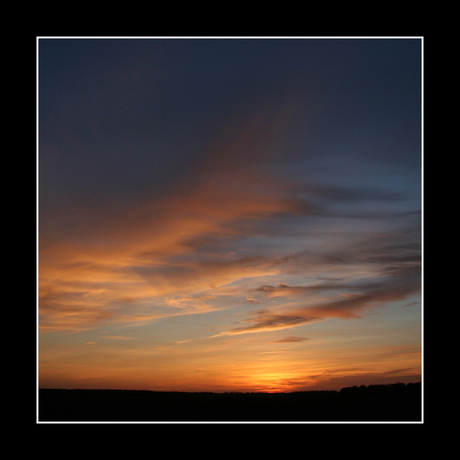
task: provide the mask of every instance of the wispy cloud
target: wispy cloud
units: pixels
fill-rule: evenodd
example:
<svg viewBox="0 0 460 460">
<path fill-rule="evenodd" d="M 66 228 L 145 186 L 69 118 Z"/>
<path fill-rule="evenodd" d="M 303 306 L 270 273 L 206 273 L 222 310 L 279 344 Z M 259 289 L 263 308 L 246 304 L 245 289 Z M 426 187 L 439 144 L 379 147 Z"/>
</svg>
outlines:
<svg viewBox="0 0 460 460">
<path fill-rule="evenodd" d="M 249 318 L 243 321 L 244 323 L 248 323 L 248 325 L 237 327 L 213 336 L 214 337 L 232 335 L 237 335 L 249 333 L 272 331 L 295 327 L 309 323 L 317 319 L 317 318 L 303 314 L 300 312 L 296 314 L 282 314 L 274 313 L 267 309 L 262 309 L 251 313 Z"/>
<path fill-rule="evenodd" d="M 318 283 L 307 286 L 292 286 L 285 283 L 280 283 L 276 286 L 267 285 L 263 285 L 255 289 L 257 291 L 266 295 L 270 298 L 289 296 L 289 297 L 296 296 L 304 296 L 318 292 L 322 292 L 331 290 L 346 289 L 346 285 L 344 283 L 328 282 L 323 283 Z"/>
<path fill-rule="evenodd" d="M 420 285 L 416 282 L 403 282 L 391 279 L 384 279 L 357 286 L 348 286 L 347 292 L 340 293 L 329 300 L 317 302 L 312 301 L 310 305 L 306 306 L 299 305 L 283 310 L 283 313 L 276 313 L 267 309 L 259 310 L 251 313 L 248 319 L 243 321 L 244 325 L 223 332 L 218 335 L 235 335 L 296 327 L 330 318 L 338 318 L 347 319 L 360 317 L 368 308 L 395 301 L 403 300 L 420 289 Z M 283 286 L 281 291 L 290 293 L 309 292 L 309 290 L 289 289 Z M 323 287 L 324 291 L 329 288 Z"/>
<path fill-rule="evenodd" d="M 203 253 L 203 242 L 220 242 L 242 237 L 244 228 L 238 228 L 238 221 L 265 220 L 280 212 L 291 212 L 294 204 L 278 193 L 272 181 L 256 174 L 255 167 L 264 132 L 273 132 L 262 118 L 229 128 L 214 145 L 196 157 L 180 184 L 172 187 L 158 197 L 145 197 L 133 206 L 122 203 L 117 209 L 113 203 L 107 206 L 104 200 L 86 201 L 68 208 L 48 209 L 41 215 L 40 264 L 40 324 L 43 331 L 55 328 L 86 327 L 109 318 L 115 321 L 131 313 L 134 318 L 154 318 L 146 310 L 146 304 L 161 304 L 160 296 L 183 295 L 189 296 L 227 284 L 243 277 L 254 277 L 273 273 L 277 270 L 267 265 L 263 255 L 237 256 L 213 252 Z M 187 311 L 204 311 L 205 303 L 187 302 Z M 244 172 L 239 171 L 242 161 L 245 166 Z M 183 302 L 178 307 L 186 306 Z"/>
<path fill-rule="evenodd" d="M 122 336 L 116 335 L 118 336 L 104 336 L 105 339 L 118 340 L 135 340 L 135 338 L 133 337 Z"/>
<path fill-rule="evenodd" d="M 274 343 L 296 343 L 310 340 L 310 339 L 306 337 L 302 337 L 290 336 L 291 337 L 287 337 L 274 341 Z"/>
<path fill-rule="evenodd" d="M 261 303 L 261 301 L 254 298 L 250 296 L 247 296 L 246 300 L 249 302 L 254 303 Z"/>
<path fill-rule="evenodd" d="M 325 267 L 347 267 L 344 271 L 335 271 L 337 278 L 323 280 L 319 278 L 308 285 L 290 285 L 284 282 L 273 285 L 264 284 L 254 288 L 253 292 L 279 302 L 277 307 L 251 312 L 241 325 L 223 332 L 219 335 L 235 335 L 296 327 L 329 318 L 340 318 L 344 319 L 359 318 L 370 309 L 391 302 L 403 300 L 420 291 L 421 285 L 421 271 L 420 249 L 417 244 L 404 243 L 405 232 L 401 234 L 376 234 L 370 239 L 336 250 L 337 257 L 328 257 L 328 253 L 315 255 L 308 253 L 302 253 L 275 261 L 281 273 L 285 273 L 283 267 L 295 264 L 304 268 L 303 273 L 314 277 L 318 270 L 321 274 Z M 356 267 L 355 272 L 349 272 L 349 267 Z M 305 260 L 316 263 L 307 266 Z"/>
</svg>

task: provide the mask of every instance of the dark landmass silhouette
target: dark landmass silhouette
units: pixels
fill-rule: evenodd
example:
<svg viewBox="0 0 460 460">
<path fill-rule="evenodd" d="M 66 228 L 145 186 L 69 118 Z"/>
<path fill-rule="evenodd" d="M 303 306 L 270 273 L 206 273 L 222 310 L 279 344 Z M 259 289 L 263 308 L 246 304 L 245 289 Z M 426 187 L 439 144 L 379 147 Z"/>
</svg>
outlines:
<svg viewBox="0 0 460 460">
<path fill-rule="evenodd" d="M 90 390 L 38 389 L 38 422 L 422 422 L 422 397 L 421 382 L 407 384 L 399 383 L 382 385 L 356 386 L 343 388 L 339 391 L 305 391 L 285 393 L 255 393 L 171 392 L 132 390 Z"/>
</svg>

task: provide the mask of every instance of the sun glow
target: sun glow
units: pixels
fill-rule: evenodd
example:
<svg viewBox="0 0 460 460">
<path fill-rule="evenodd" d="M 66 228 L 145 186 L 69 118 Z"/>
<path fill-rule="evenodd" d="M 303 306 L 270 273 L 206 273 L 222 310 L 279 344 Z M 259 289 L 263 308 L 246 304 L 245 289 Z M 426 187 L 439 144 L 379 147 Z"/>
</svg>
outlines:
<svg viewBox="0 0 460 460">
<path fill-rule="evenodd" d="M 262 372 L 262 373 L 253 375 L 251 378 L 252 384 L 258 390 L 256 391 L 271 393 L 284 392 L 288 392 L 293 391 L 295 387 L 290 383 L 290 379 L 298 377 L 298 374 L 294 373 L 278 372 Z"/>
</svg>

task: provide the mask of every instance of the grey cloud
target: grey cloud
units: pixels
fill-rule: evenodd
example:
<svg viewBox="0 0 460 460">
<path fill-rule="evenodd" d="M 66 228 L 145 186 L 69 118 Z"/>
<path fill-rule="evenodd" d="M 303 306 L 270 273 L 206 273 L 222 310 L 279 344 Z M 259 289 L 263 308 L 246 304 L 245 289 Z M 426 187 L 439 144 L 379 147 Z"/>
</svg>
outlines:
<svg viewBox="0 0 460 460">
<path fill-rule="evenodd" d="M 286 337 L 282 339 L 274 341 L 274 343 L 294 343 L 306 341 L 311 339 L 304 337 L 289 336 L 291 337 Z"/>
<path fill-rule="evenodd" d="M 267 285 L 263 285 L 255 289 L 256 291 L 261 292 L 267 295 L 271 298 L 281 296 L 298 296 L 307 295 L 311 293 L 334 289 L 344 289 L 348 286 L 342 283 L 327 282 L 308 286 L 292 286 L 285 283 L 280 283 L 276 286 Z"/>
<path fill-rule="evenodd" d="M 359 188 L 350 186 L 340 186 L 331 184 L 316 182 L 310 182 L 295 189 L 303 195 L 316 199 L 329 202 L 342 203 L 361 201 L 387 201 L 394 202 L 404 200 L 404 195 L 400 192 L 389 192 L 378 188 L 364 187 Z"/>
<path fill-rule="evenodd" d="M 401 277 L 415 274 L 421 269 L 421 232 L 420 221 L 415 215 L 407 220 L 393 222 L 394 229 L 386 231 L 356 233 L 351 236 L 344 231 L 343 235 L 340 230 L 331 234 L 331 245 L 333 249 L 329 250 L 327 245 L 317 249 L 312 245 L 306 249 L 271 260 L 273 264 L 283 271 L 312 274 L 322 268 L 338 266 L 357 266 L 361 264 L 367 264 L 383 276 Z M 315 237 L 314 233 L 310 234 Z"/>
<path fill-rule="evenodd" d="M 234 328 L 218 335 L 234 335 L 255 332 L 267 331 L 303 325 L 315 320 L 316 318 L 301 314 L 280 314 L 274 313 L 267 309 L 261 309 L 263 310 L 258 310 L 252 313 L 251 317 L 244 321 L 250 325 Z"/>
<path fill-rule="evenodd" d="M 266 259 L 260 256 L 243 257 L 222 259 L 213 257 L 204 257 L 200 260 L 200 254 L 194 254 L 191 259 L 186 255 L 176 257 L 172 257 L 160 265 L 150 265 L 129 268 L 138 274 L 151 285 L 159 288 L 164 292 L 178 292 L 184 289 L 195 288 L 199 290 L 212 288 L 222 284 L 226 284 L 244 276 L 250 276 L 267 265 Z"/>
<path fill-rule="evenodd" d="M 396 267 L 390 267 L 384 266 L 376 276 L 363 280 L 347 282 L 345 278 L 341 281 L 324 282 L 311 286 L 291 286 L 281 282 L 278 286 L 263 285 L 255 289 L 257 292 L 265 294 L 270 297 L 281 296 L 306 296 L 313 293 L 330 292 L 333 296 L 331 300 L 316 302 L 312 300 L 310 305 L 294 307 L 282 314 L 273 313 L 268 310 L 260 310 L 253 312 L 246 321 L 247 325 L 230 330 L 229 334 L 237 334 L 298 326 L 318 320 L 329 318 L 359 318 L 365 310 L 371 307 L 405 299 L 411 295 L 421 291 L 420 266 L 407 261 L 412 261 L 413 255 L 410 250 L 408 257 Z"/>
<path fill-rule="evenodd" d="M 391 278 L 386 278 L 382 283 L 371 283 L 367 286 L 362 287 L 361 291 L 348 294 L 346 294 L 331 301 L 322 303 L 305 309 L 307 313 L 313 316 L 346 318 L 357 317 L 361 311 L 373 305 L 378 305 L 388 302 L 403 300 L 410 295 L 419 291 L 420 286 L 417 281 L 405 283 Z"/>
</svg>

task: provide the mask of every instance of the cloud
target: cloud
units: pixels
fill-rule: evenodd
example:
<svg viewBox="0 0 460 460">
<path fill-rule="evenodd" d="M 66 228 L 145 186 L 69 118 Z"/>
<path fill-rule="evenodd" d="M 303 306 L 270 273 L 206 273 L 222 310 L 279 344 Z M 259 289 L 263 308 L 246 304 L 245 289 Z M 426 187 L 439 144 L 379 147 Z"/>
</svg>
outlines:
<svg viewBox="0 0 460 460">
<path fill-rule="evenodd" d="M 94 327 L 108 321 L 153 321 L 175 315 L 214 311 L 215 307 L 199 298 L 202 293 L 216 290 L 240 280 L 274 279 L 276 275 L 300 275 L 310 279 L 307 285 L 283 283 L 256 285 L 238 293 L 252 303 L 261 302 L 260 295 L 265 295 L 268 299 L 280 301 L 284 298 L 298 303 L 282 314 L 274 312 L 253 316 L 242 327 L 232 329 L 229 334 L 253 332 L 291 327 L 330 317 L 358 318 L 366 308 L 402 299 L 420 290 L 420 246 L 417 240 L 417 231 L 409 227 L 400 231 L 371 233 L 359 238 L 336 240 L 333 247 L 321 246 L 277 257 L 269 254 L 264 247 L 251 246 L 249 251 L 243 251 L 245 234 L 212 231 L 208 233 L 209 226 L 189 226 L 179 219 L 176 223 L 185 225 L 177 230 L 171 224 L 171 233 L 166 231 L 169 227 L 166 221 L 164 234 L 155 228 L 145 242 L 130 237 L 118 244 L 110 244 L 110 233 L 105 244 L 94 246 L 62 245 L 46 248 L 40 255 L 40 326 L 43 331 Z M 308 300 L 308 305 L 302 305 L 302 299 Z"/>
<path fill-rule="evenodd" d="M 262 309 L 251 313 L 250 318 L 243 321 L 246 323 L 251 323 L 248 325 L 234 328 L 216 335 L 212 337 L 231 335 L 238 335 L 248 333 L 263 332 L 277 330 L 294 327 L 306 324 L 317 319 L 301 313 L 295 314 L 281 314 L 273 313 L 267 309 Z"/>
<path fill-rule="evenodd" d="M 354 292 L 344 279 L 344 270 L 360 272 L 364 266 L 374 267 L 375 275 L 397 278 L 406 277 L 410 266 L 417 272 L 417 244 L 409 239 L 378 236 L 363 244 L 362 239 L 349 246 L 343 243 L 337 226 L 332 226 L 333 244 L 330 250 L 315 247 L 317 235 L 311 225 L 317 218 L 348 215 L 345 211 L 337 212 L 337 205 L 374 201 L 399 202 L 402 196 L 381 191 L 295 180 L 275 167 L 283 162 L 279 145 L 288 119 L 288 109 L 272 112 L 262 110 L 255 114 L 231 119 L 212 140 L 196 146 L 197 152 L 181 164 L 176 180 L 144 195 L 127 193 L 123 198 L 104 193 L 96 181 L 93 195 L 82 192 L 75 201 L 66 201 L 62 207 L 45 202 L 40 212 L 40 326 L 44 328 L 89 327 L 107 320 L 150 320 L 186 312 L 202 312 L 214 310 L 209 304 L 196 301 L 196 295 L 242 280 L 284 274 L 300 274 L 318 277 L 322 274 L 338 277 L 336 282 L 303 285 L 285 283 L 265 284 L 244 295 L 250 303 L 260 302 L 252 293 L 266 294 L 269 299 L 302 297 L 334 290 L 350 295 L 315 307 L 313 317 L 328 315 L 351 316 L 362 307 L 374 302 L 372 292 Z M 256 316 L 252 325 L 243 327 L 237 332 L 279 328 L 310 322 L 312 315 L 301 313 L 286 316 L 274 313 Z M 171 297 L 185 295 L 168 313 L 166 307 L 171 307 Z"/>
<path fill-rule="evenodd" d="M 332 317 L 339 318 L 350 318 L 359 317 L 363 310 L 369 307 L 400 300 L 403 300 L 412 294 L 419 292 L 420 286 L 418 283 L 402 283 L 392 280 L 385 280 L 380 283 L 371 283 L 361 286 L 359 292 L 350 293 L 346 293 L 335 299 L 310 307 L 306 307 L 306 311 L 311 315 L 326 318 Z"/>
<path fill-rule="evenodd" d="M 248 296 L 247 296 L 246 300 L 249 302 L 253 303 L 257 303 L 258 304 L 262 302 L 252 297 Z"/>
<path fill-rule="evenodd" d="M 134 340 L 136 339 L 132 337 L 122 336 L 105 336 L 103 337 L 107 339 L 118 340 Z"/>
<path fill-rule="evenodd" d="M 185 162 L 181 172 L 181 178 L 157 194 L 144 196 L 127 194 L 122 198 L 100 191 L 98 181 L 94 182 L 93 194 L 80 193 L 71 201 L 60 203 L 41 198 L 40 225 L 40 297 L 41 327 L 64 327 L 69 322 L 77 324 L 82 317 L 82 327 L 110 318 L 119 318 L 120 304 L 128 304 L 122 299 L 132 299 L 131 311 L 134 317 L 138 317 L 138 306 L 160 296 L 179 293 L 192 294 L 230 283 L 242 277 L 252 277 L 276 273 L 276 268 L 268 266 L 261 255 L 231 257 L 215 251 L 215 247 L 245 236 L 246 227 L 239 227 L 239 222 L 266 220 L 280 212 L 291 212 L 294 204 L 278 193 L 273 181 L 265 175 L 256 172 L 260 160 L 269 151 L 261 145 L 270 145 L 270 135 L 267 139 L 265 132 L 277 132 L 276 121 L 268 120 L 262 115 L 242 123 L 232 121 L 214 142 L 194 156 L 193 162 Z M 71 296 L 78 297 L 80 292 L 93 293 L 95 286 L 102 291 L 98 294 L 71 300 Z M 206 255 L 202 249 L 210 242 L 214 242 L 214 246 Z M 57 319 L 60 310 L 64 318 Z M 72 315 L 66 313 L 71 309 Z"/>
<path fill-rule="evenodd" d="M 323 283 L 319 283 L 307 286 L 292 286 L 285 283 L 280 283 L 276 286 L 267 285 L 263 285 L 255 289 L 257 291 L 266 294 L 268 298 L 272 298 L 288 296 L 290 297 L 295 296 L 304 296 L 318 292 L 322 292 L 328 290 L 346 289 L 346 285 L 344 283 L 327 282 Z"/>
<path fill-rule="evenodd" d="M 61 303 L 56 304 L 44 303 L 42 302 L 40 306 L 39 315 L 40 330 L 43 332 L 51 332 L 63 330 L 77 331 L 81 331 L 89 329 L 105 321 L 109 320 L 112 316 L 111 312 L 100 308 L 89 308 L 84 305 L 68 305 Z"/>
<path fill-rule="evenodd" d="M 252 278 L 276 273 L 276 269 L 262 256 L 231 258 L 220 260 L 213 258 L 201 261 L 189 260 L 178 262 L 171 260 L 160 265 L 150 266 L 142 266 L 133 268 L 140 276 L 160 294 L 169 294 L 187 292 L 200 292 L 220 287 L 242 278 Z"/>
<path fill-rule="evenodd" d="M 299 337 L 292 336 L 288 337 L 285 337 L 285 338 L 274 341 L 274 343 L 294 343 L 306 341 L 311 339 L 304 337 Z"/>
<path fill-rule="evenodd" d="M 283 313 L 278 313 L 265 309 L 251 312 L 242 326 L 235 327 L 218 335 L 233 335 L 291 328 L 330 318 L 352 319 L 361 317 L 369 309 L 391 302 L 403 300 L 413 294 L 420 292 L 421 283 L 419 270 L 410 263 L 406 266 L 403 262 L 397 269 L 387 270 L 388 266 L 379 267 L 380 271 L 370 272 L 370 276 L 345 278 L 341 281 L 319 283 L 311 286 L 291 286 L 285 283 L 279 283 L 278 286 L 263 285 L 255 289 L 273 299 L 286 296 L 293 298 L 300 299 L 295 306 L 291 303 L 283 309 Z M 310 295 L 314 293 L 322 295 L 318 298 Z"/>
</svg>

